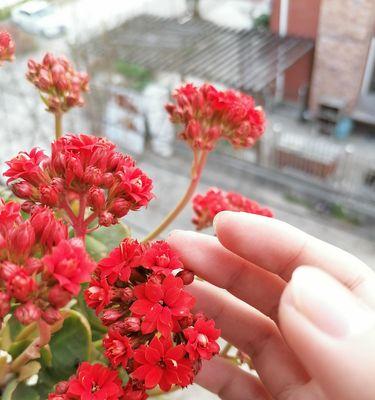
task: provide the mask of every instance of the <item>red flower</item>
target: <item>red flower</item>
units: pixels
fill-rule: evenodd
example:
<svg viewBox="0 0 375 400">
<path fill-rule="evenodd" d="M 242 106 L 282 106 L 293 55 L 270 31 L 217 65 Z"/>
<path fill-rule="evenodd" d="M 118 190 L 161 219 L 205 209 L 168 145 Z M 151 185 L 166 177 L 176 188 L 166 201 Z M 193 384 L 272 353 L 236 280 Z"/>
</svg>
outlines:
<svg viewBox="0 0 375 400">
<path fill-rule="evenodd" d="M 178 345 L 174 347 L 171 341 L 154 337 L 149 346 L 143 345 L 134 352 L 134 359 L 139 365 L 132 374 L 133 379 L 144 381 L 146 389 L 152 389 L 158 384 L 163 391 L 169 391 L 173 384 L 177 384 L 184 387 L 192 382 L 193 372 L 189 360 L 184 357 L 186 353 L 183 345 Z"/>
<path fill-rule="evenodd" d="M 98 314 L 109 304 L 110 300 L 110 288 L 108 284 L 107 279 L 103 278 L 99 280 L 95 279 L 90 282 L 90 286 L 85 290 L 84 294 L 87 305 L 91 308 L 95 309 L 96 314 Z"/>
<path fill-rule="evenodd" d="M 183 331 L 184 335 L 188 342 L 185 347 L 186 350 L 189 354 L 190 359 L 194 361 L 200 358 L 208 360 L 212 358 L 214 355 L 219 353 L 220 349 L 219 345 L 216 342 L 220 335 L 220 330 L 215 328 L 214 320 L 209 320 L 207 321 L 201 318 L 199 318 L 195 323 L 194 327 L 189 327 Z"/>
<path fill-rule="evenodd" d="M 169 275 L 165 278 L 161 284 L 149 282 L 135 287 L 134 292 L 137 299 L 129 309 L 137 316 L 143 317 L 141 328 L 143 334 L 147 334 L 157 330 L 165 337 L 169 336 L 173 328 L 174 323 L 179 319 L 188 315 L 195 302 L 194 298 L 188 293 L 183 290 L 184 285 L 182 280 Z"/>
<path fill-rule="evenodd" d="M 77 399 L 86 400 L 119 400 L 123 394 L 123 392 L 120 379 L 117 371 L 114 371 L 100 364 L 95 364 L 91 365 L 84 361 L 79 367 L 77 371 L 76 376 L 69 381 L 69 387 L 67 391 L 67 398 L 73 400 Z"/>
<path fill-rule="evenodd" d="M 116 368 L 120 365 L 125 369 L 129 360 L 132 356 L 133 352 L 130 341 L 126 336 L 122 336 L 119 332 L 113 329 L 110 329 L 107 336 L 103 340 L 103 345 L 105 349 L 105 354 L 112 366 Z"/>
<path fill-rule="evenodd" d="M 75 71 L 71 63 L 64 57 L 55 58 L 52 54 L 47 53 L 40 64 L 30 58 L 28 65 L 28 71 L 26 75 L 27 79 L 36 86 L 39 90 L 44 101 L 47 106 L 47 110 L 54 113 L 59 113 L 66 112 L 71 108 L 75 106 L 82 106 L 84 103 L 82 96 L 82 92 L 88 91 L 88 84 L 89 78 L 87 74 Z"/>
<path fill-rule="evenodd" d="M 213 86 L 205 84 L 198 88 L 190 84 L 181 87 L 174 92 L 173 96 L 177 104 L 167 104 L 166 109 L 170 116 L 172 123 L 184 124 L 184 129 L 180 135 L 193 149 L 212 150 L 219 139 L 226 139 L 235 147 L 251 147 L 259 137 L 263 134 L 265 127 L 265 118 L 263 110 L 259 107 L 255 107 L 254 101 L 252 97 L 233 90 L 221 91 L 216 90 Z"/>
<path fill-rule="evenodd" d="M 1 31 L 0 34 L 0 65 L 5 61 L 12 61 L 14 58 L 15 49 L 15 45 L 13 40 L 10 34 L 6 31 Z"/>
<path fill-rule="evenodd" d="M 163 241 L 156 241 L 145 251 L 142 262 L 143 267 L 150 269 L 156 273 L 161 273 L 165 275 L 169 275 L 173 270 L 179 269 L 183 267 L 182 263 L 179 258 L 176 252 L 171 249 L 167 242 Z"/>
<path fill-rule="evenodd" d="M 261 215 L 270 217 L 274 217 L 271 210 L 267 208 L 262 208 L 258 203 L 235 192 L 226 192 L 217 188 L 211 188 L 203 195 L 198 194 L 193 199 L 193 210 L 196 214 L 193 219 L 193 222 L 198 230 L 211 226 L 215 215 L 224 210 L 233 211 L 239 211 Z"/>
<path fill-rule="evenodd" d="M 53 248 L 52 253 L 43 257 L 43 261 L 49 274 L 55 278 L 63 288 L 74 295 L 78 295 L 80 288 L 80 284 L 89 280 L 90 274 L 96 265 L 91 260 L 85 250 L 82 241 L 77 238 L 69 240 L 62 240 L 57 246 Z"/>
<path fill-rule="evenodd" d="M 36 148 L 33 148 L 29 153 L 25 152 L 21 152 L 14 158 L 5 163 L 10 167 L 4 174 L 4 176 L 9 177 L 7 183 L 11 182 L 17 179 L 21 178 L 32 185 L 37 186 L 47 181 L 47 177 L 43 170 L 43 168 L 48 158 L 43 151 Z"/>
<path fill-rule="evenodd" d="M 0 198 L 0 228 L 5 234 L 11 226 L 16 222 L 21 222 L 20 209 L 20 204 L 12 201 L 5 203 L 4 199 Z"/>
<path fill-rule="evenodd" d="M 135 240 L 127 238 L 122 241 L 118 247 L 111 251 L 108 257 L 101 260 L 98 265 L 101 272 L 101 276 L 107 277 L 109 283 L 111 284 L 115 283 L 118 279 L 124 282 L 128 282 L 133 268 L 135 268 L 141 265 L 141 260 L 143 252 L 143 247 Z"/>
</svg>

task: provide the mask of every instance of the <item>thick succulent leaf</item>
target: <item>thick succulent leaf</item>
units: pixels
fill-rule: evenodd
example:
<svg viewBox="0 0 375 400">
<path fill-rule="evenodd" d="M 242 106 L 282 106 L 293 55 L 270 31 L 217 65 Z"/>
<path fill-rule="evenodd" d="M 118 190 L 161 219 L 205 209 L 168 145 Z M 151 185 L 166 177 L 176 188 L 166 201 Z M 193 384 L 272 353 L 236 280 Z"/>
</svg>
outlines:
<svg viewBox="0 0 375 400">
<path fill-rule="evenodd" d="M 125 238 L 130 236 L 130 229 L 122 223 L 109 227 L 101 227 L 86 236 L 86 247 L 88 252 L 95 260 L 99 260 L 104 257 Z"/>
</svg>

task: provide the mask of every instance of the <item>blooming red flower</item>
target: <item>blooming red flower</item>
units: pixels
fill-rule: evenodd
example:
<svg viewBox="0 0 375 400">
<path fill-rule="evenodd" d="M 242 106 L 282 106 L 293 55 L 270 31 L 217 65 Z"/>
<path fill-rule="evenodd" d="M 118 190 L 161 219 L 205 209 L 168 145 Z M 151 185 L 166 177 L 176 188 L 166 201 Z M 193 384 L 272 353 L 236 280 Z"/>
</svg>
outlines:
<svg viewBox="0 0 375 400">
<path fill-rule="evenodd" d="M 111 284 L 115 283 L 118 279 L 124 282 L 128 282 L 133 268 L 140 266 L 143 252 L 143 247 L 138 241 L 128 238 L 127 238 L 122 241 L 118 247 L 111 251 L 108 257 L 101 260 L 98 265 L 102 277 L 107 277 L 109 283 Z"/>
<path fill-rule="evenodd" d="M 183 332 L 185 337 L 188 341 L 185 347 L 186 350 L 189 354 L 190 359 L 194 361 L 200 358 L 208 360 L 212 358 L 216 354 L 220 351 L 220 348 L 216 341 L 220 335 L 220 330 L 215 328 L 214 320 L 206 320 L 202 318 L 198 318 L 193 327 L 186 328 Z"/>
<path fill-rule="evenodd" d="M 179 278 L 168 275 L 161 284 L 149 282 L 135 287 L 134 292 L 137 299 L 130 308 L 133 314 L 137 316 L 143 317 L 141 328 L 142 333 L 146 334 L 158 330 L 165 337 L 169 336 L 173 328 L 175 321 L 188 315 L 195 302 L 193 296 L 183 290 L 183 281 Z"/>
<path fill-rule="evenodd" d="M 103 340 L 103 345 L 105 349 L 105 354 L 112 366 L 116 368 L 120 365 L 125 369 L 129 360 L 132 356 L 133 352 L 130 341 L 126 336 L 121 335 L 118 331 L 114 329 L 110 329 L 107 336 Z"/>
<path fill-rule="evenodd" d="M 256 107 L 252 97 L 233 90 L 221 91 L 216 90 L 213 86 L 205 84 L 198 88 L 191 84 L 188 84 L 176 90 L 173 94 L 176 104 L 167 104 L 166 109 L 170 116 L 172 122 L 185 125 L 180 137 L 187 142 L 193 149 L 212 150 L 216 143 L 220 139 L 226 139 L 235 147 L 251 147 L 255 142 L 263 133 L 265 129 L 265 118 L 264 113 L 261 107 Z"/>
<path fill-rule="evenodd" d="M 100 364 L 95 364 L 91 365 L 87 362 L 83 362 L 78 369 L 75 377 L 71 378 L 68 389 L 66 393 L 69 400 L 119 400 L 123 394 L 123 392 L 120 379 L 117 371 L 114 371 Z"/>
<path fill-rule="evenodd" d="M 182 263 L 179 259 L 178 255 L 175 251 L 171 249 L 167 242 L 163 241 L 156 241 L 149 246 L 144 253 L 142 262 L 142 266 L 151 270 L 156 273 L 161 273 L 165 275 L 170 274 L 174 270 L 182 268 Z"/>
<path fill-rule="evenodd" d="M 15 45 L 13 40 L 10 34 L 6 31 L 0 31 L 0 65 L 5 61 L 12 61 L 14 58 L 15 49 Z"/>
<path fill-rule="evenodd" d="M 193 199 L 193 210 L 196 214 L 193 219 L 193 222 L 198 230 L 211 226 L 214 218 L 219 212 L 227 210 L 228 211 L 239 211 L 261 215 L 269 217 L 273 217 L 273 214 L 271 210 L 265 207 L 261 207 L 258 203 L 235 192 L 226 192 L 223 190 L 216 188 L 210 188 L 204 195 L 198 194 Z"/>
<path fill-rule="evenodd" d="M 28 63 L 28 71 L 26 75 L 27 79 L 39 89 L 44 102 L 47 106 L 47 110 L 54 113 L 58 113 L 67 112 L 70 108 L 83 105 L 84 101 L 81 94 L 88 91 L 89 87 L 89 76 L 85 73 L 75 71 L 71 63 L 64 57 L 55 57 L 48 52 L 44 57 L 40 64 L 31 58 Z"/>
<path fill-rule="evenodd" d="M 110 300 L 110 288 L 108 284 L 107 279 L 104 278 L 100 279 L 94 279 L 90 282 L 90 286 L 85 290 L 84 294 L 87 305 L 91 308 L 95 309 L 96 314 L 98 314 L 109 304 Z"/>
<path fill-rule="evenodd" d="M 62 240 L 57 246 L 52 249 L 52 253 L 44 256 L 42 260 L 46 267 L 48 274 L 54 277 L 58 281 L 62 288 L 76 296 L 79 292 L 81 283 L 89 280 L 90 274 L 95 269 L 95 264 L 89 257 L 84 248 L 82 240 L 76 238 L 69 240 Z"/>
<path fill-rule="evenodd" d="M 143 345 L 134 352 L 134 359 L 139 365 L 132 374 L 133 379 L 144 381 L 146 389 L 151 389 L 158 385 L 164 391 L 169 391 L 172 385 L 177 384 L 184 387 L 192 382 L 193 373 L 189 360 L 184 357 L 186 353 L 183 345 L 174 346 L 170 340 L 162 339 L 154 337 L 149 346 Z"/>
</svg>

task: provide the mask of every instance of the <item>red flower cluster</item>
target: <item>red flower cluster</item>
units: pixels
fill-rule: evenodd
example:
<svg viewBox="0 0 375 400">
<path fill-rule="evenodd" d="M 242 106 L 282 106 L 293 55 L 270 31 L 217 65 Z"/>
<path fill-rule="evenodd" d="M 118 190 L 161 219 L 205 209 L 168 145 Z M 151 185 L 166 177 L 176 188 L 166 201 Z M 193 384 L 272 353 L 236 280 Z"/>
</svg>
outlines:
<svg viewBox="0 0 375 400">
<path fill-rule="evenodd" d="M 193 149 L 212 150 L 219 139 L 226 139 L 235 147 L 249 147 L 253 145 L 260 136 L 264 133 L 265 127 L 265 116 L 261 107 L 256 107 L 252 97 L 233 90 L 219 91 L 209 84 L 205 84 L 198 88 L 191 84 L 188 84 L 176 90 L 173 94 L 176 104 L 167 104 L 166 109 L 170 116 L 172 123 L 184 124 L 184 129 L 180 135 Z"/>
<path fill-rule="evenodd" d="M 233 192 L 226 192 L 217 188 L 210 188 L 204 195 L 198 194 L 193 199 L 193 210 L 195 214 L 192 221 L 196 226 L 197 231 L 211 226 L 214 218 L 220 211 L 238 211 L 261 215 L 269 217 L 273 217 L 273 212 L 268 208 L 264 207 L 264 208 L 254 201 L 241 195 L 241 194 Z"/>
<path fill-rule="evenodd" d="M 0 65 L 5 61 L 12 61 L 14 58 L 15 49 L 15 45 L 13 40 L 10 34 L 6 31 L 0 31 Z"/>
<path fill-rule="evenodd" d="M 22 206 L 26 212 L 36 203 L 64 209 L 69 217 L 74 228 L 79 235 L 84 234 L 87 227 L 97 217 L 99 225 L 107 226 L 117 223 L 117 219 L 123 217 L 131 210 L 136 210 L 147 205 L 152 198 L 152 182 L 135 164 L 132 158 L 115 151 L 115 145 L 109 141 L 103 138 L 81 134 L 77 136 L 71 135 L 64 136 L 52 143 L 52 150 L 50 158 L 42 151 L 35 148 L 28 153 L 22 152 L 6 163 L 10 168 L 3 174 L 8 177 L 8 183 L 13 183 L 11 188 L 15 195 L 28 201 Z M 75 215 L 70 207 L 69 198 L 73 203 L 76 199 L 80 202 L 79 215 Z M 85 213 L 86 206 L 90 207 L 93 213 L 85 219 Z"/>
<path fill-rule="evenodd" d="M 84 101 L 82 97 L 82 92 L 87 92 L 89 88 L 88 82 L 90 77 L 85 73 L 75 71 L 71 63 L 64 57 L 55 57 L 49 53 L 47 53 L 40 64 L 31 58 L 28 62 L 28 71 L 26 75 L 27 79 L 39 89 L 43 100 L 47 107 L 47 110 L 53 113 L 61 113 L 69 111 L 70 108 L 83 105 Z"/>
<path fill-rule="evenodd" d="M 201 314 L 194 315 L 191 311 L 195 301 L 191 295 L 184 290 L 184 282 L 191 283 L 193 275 L 190 271 L 182 270 L 183 266 L 177 255 L 166 242 L 159 241 L 143 245 L 132 239 L 125 239 L 120 246 L 99 262 L 89 287 L 85 293 L 86 302 L 97 314 L 108 328 L 108 333 L 103 342 L 106 356 L 114 369 L 121 367 L 131 376 L 125 391 L 127 399 L 146 399 L 145 390 L 158 386 L 166 392 L 174 385 L 185 387 L 192 382 L 195 374 L 199 371 L 202 359 L 209 359 L 220 351 L 216 342 L 221 332 L 214 327 L 214 322 Z"/>
<path fill-rule="evenodd" d="M 16 305 L 14 313 L 15 317 L 23 324 L 28 324 L 41 318 L 51 325 L 61 318 L 59 309 L 67 304 L 73 296 L 78 294 L 82 282 L 87 281 L 95 265 L 88 256 L 80 239 L 68 239 L 68 232 L 67 227 L 61 220 L 56 219 L 50 208 L 38 206 L 34 208 L 29 219 L 25 221 L 21 217 L 19 204 L 13 202 L 5 203 L 1 198 L 0 203 L 0 320 L 9 312 L 12 304 Z"/>
<path fill-rule="evenodd" d="M 69 381 L 60 382 L 56 387 L 54 393 L 49 394 L 48 400 L 110 400 L 129 399 L 129 397 L 122 397 L 123 393 L 122 383 L 119 377 L 118 372 L 110 369 L 100 364 L 95 364 L 91 365 L 84 361 L 79 367 L 75 375 L 70 378 Z"/>
</svg>

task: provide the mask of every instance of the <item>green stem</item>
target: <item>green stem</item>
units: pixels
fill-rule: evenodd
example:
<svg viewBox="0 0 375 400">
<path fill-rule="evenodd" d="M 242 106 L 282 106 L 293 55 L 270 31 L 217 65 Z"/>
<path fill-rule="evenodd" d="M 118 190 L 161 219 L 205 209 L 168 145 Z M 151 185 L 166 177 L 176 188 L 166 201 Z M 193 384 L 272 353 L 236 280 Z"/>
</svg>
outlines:
<svg viewBox="0 0 375 400">
<path fill-rule="evenodd" d="M 56 140 L 60 138 L 62 135 L 62 113 L 57 112 L 54 114 L 55 118 L 55 136 Z"/>
<path fill-rule="evenodd" d="M 192 175 L 190 183 L 185 193 L 175 207 L 164 219 L 157 228 L 156 228 L 145 237 L 142 241 L 143 244 L 154 239 L 160 235 L 174 220 L 178 216 L 188 203 L 193 195 L 198 185 L 207 157 L 207 151 L 202 151 L 200 158 L 195 157 L 193 162 L 192 169 Z"/>
</svg>

